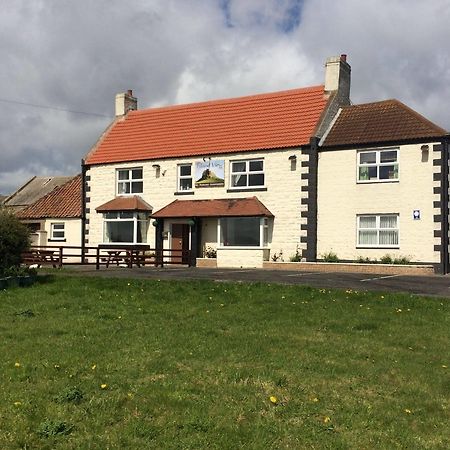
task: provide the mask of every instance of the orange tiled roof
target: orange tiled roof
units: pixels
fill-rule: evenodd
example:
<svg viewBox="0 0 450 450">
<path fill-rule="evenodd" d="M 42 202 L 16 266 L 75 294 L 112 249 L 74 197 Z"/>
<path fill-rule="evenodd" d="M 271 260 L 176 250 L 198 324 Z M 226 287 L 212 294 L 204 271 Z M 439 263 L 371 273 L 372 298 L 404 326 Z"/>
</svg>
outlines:
<svg viewBox="0 0 450 450">
<path fill-rule="evenodd" d="M 117 197 L 110 201 L 97 207 L 96 210 L 97 212 L 130 211 L 152 211 L 153 208 L 138 195 L 134 195 L 132 196 L 121 196 Z"/>
<path fill-rule="evenodd" d="M 377 102 L 343 107 L 335 123 L 326 137 L 323 147 L 329 147 L 343 145 L 376 143 L 402 141 L 413 139 L 430 138 L 439 138 L 446 134 L 445 130 L 433 123 L 399 101 L 394 99 Z"/>
<path fill-rule="evenodd" d="M 236 98 L 149 109 L 138 111 L 130 111 L 124 118 L 118 119 L 86 157 L 86 164 L 95 164 L 211 154 L 291 147 L 308 144 L 318 124 L 328 98 L 324 93 L 324 86 L 312 87 Z"/>
<path fill-rule="evenodd" d="M 78 175 L 62 185 L 54 189 L 49 193 L 17 213 L 17 217 L 21 219 L 65 218 L 80 218 L 82 209 L 82 182 L 81 175 Z"/>
<path fill-rule="evenodd" d="M 273 214 L 255 197 L 249 198 L 227 199 L 197 200 L 176 200 L 161 209 L 151 216 L 155 218 L 197 217 L 229 217 L 248 216 L 273 217 Z"/>
</svg>

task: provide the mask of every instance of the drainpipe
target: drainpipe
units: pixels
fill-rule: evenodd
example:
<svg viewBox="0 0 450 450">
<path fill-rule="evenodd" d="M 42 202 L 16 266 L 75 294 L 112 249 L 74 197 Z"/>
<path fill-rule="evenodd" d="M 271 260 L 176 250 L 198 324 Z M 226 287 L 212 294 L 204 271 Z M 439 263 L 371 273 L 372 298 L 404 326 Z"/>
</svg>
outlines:
<svg viewBox="0 0 450 450">
<path fill-rule="evenodd" d="M 441 163 L 441 265 L 442 273 L 445 274 L 449 273 L 449 198 L 449 151 L 450 135 L 446 135 L 442 140 Z"/>
<path fill-rule="evenodd" d="M 86 225 L 86 176 L 87 168 L 85 164 L 85 160 L 83 159 L 81 160 L 82 180 L 82 196 L 81 219 L 81 263 L 85 265 L 85 253 Z"/>
</svg>

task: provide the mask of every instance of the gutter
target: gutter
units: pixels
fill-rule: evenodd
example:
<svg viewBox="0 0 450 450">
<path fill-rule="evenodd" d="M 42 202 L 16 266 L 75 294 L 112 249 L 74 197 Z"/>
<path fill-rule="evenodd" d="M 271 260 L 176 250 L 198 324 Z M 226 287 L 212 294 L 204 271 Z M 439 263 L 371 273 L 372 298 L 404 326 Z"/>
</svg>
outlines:
<svg viewBox="0 0 450 450">
<path fill-rule="evenodd" d="M 85 160 L 81 158 L 82 180 L 82 196 L 81 219 L 81 252 L 82 258 L 81 263 L 84 264 L 85 262 L 85 252 L 86 224 L 86 177 L 87 167 L 85 164 Z"/>
<path fill-rule="evenodd" d="M 445 274 L 449 273 L 449 153 L 450 135 L 446 135 L 442 140 L 441 161 L 441 212 L 441 256 L 441 272 Z"/>
</svg>

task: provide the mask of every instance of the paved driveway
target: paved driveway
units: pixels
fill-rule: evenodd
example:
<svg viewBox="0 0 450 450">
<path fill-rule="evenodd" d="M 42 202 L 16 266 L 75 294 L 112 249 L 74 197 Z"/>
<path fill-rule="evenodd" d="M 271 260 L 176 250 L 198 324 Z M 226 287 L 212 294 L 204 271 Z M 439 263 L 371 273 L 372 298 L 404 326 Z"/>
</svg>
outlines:
<svg viewBox="0 0 450 450">
<path fill-rule="evenodd" d="M 319 288 L 336 288 L 362 290 L 405 292 L 413 294 L 437 296 L 450 298 L 450 276 L 429 276 L 381 275 L 371 274 L 308 272 L 272 270 L 262 269 L 217 269 L 186 267 L 166 267 L 162 268 L 146 267 L 132 269 L 116 267 L 96 271 L 93 266 L 79 266 L 73 268 L 74 272 L 89 276 L 159 279 L 169 280 L 174 279 L 180 280 L 187 279 L 207 279 L 215 281 L 256 282 L 307 285 Z"/>
</svg>

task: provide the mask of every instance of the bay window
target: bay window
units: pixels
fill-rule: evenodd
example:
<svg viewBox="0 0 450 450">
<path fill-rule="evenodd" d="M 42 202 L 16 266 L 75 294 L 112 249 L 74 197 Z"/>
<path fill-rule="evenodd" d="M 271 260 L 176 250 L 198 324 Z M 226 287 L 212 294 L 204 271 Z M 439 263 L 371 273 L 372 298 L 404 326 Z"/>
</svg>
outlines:
<svg viewBox="0 0 450 450">
<path fill-rule="evenodd" d="M 357 216 L 357 231 L 358 235 L 357 244 L 360 247 L 399 248 L 399 218 L 398 214 L 386 214 L 384 215 L 363 215 Z"/>
<path fill-rule="evenodd" d="M 104 213 L 103 218 L 104 225 L 103 232 L 103 243 L 126 243 L 135 244 L 147 242 L 147 235 L 149 220 L 149 213 L 126 211 L 120 212 L 112 212 Z"/>
<path fill-rule="evenodd" d="M 358 182 L 374 182 L 393 181 L 398 180 L 398 149 L 383 149 L 381 150 L 362 151 L 357 153 L 358 165 Z"/>
<path fill-rule="evenodd" d="M 269 235 L 268 230 L 268 218 L 252 217 L 228 217 L 226 218 L 220 218 L 218 222 L 219 245 L 225 247 L 229 246 L 246 247 L 266 247 L 268 244 Z"/>
</svg>

